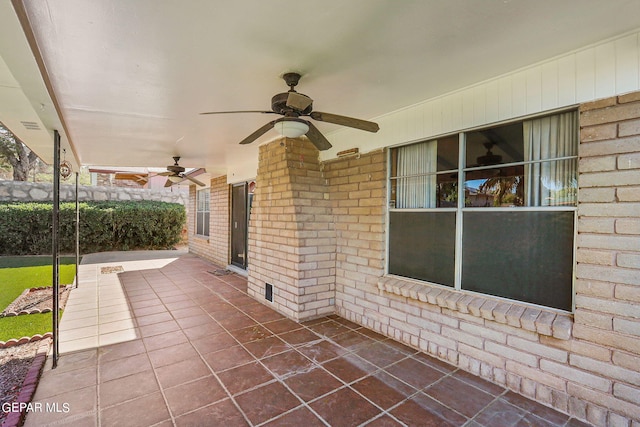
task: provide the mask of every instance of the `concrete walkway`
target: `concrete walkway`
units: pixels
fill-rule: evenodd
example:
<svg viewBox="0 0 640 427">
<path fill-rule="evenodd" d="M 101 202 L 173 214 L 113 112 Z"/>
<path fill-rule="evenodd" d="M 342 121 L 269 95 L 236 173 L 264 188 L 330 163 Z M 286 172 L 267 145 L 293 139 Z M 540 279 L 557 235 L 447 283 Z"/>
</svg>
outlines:
<svg viewBox="0 0 640 427">
<path fill-rule="evenodd" d="M 60 364 L 54 371 L 48 359 L 33 400 L 41 408 L 28 413 L 25 426 L 73 425 L 82 426 L 365 426 L 581 426 L 585 424 L 337 316 L 331 316 L 300 324 L 292 321 L 246 295 L 246 279 L 192 255 L 172 252 L 151 254 L 117 254 L 103 254 L 85 258 L 79 270 L 80 286 L 72 291 L 60 325 Z"/>
<path fill-rule="evenodd" d="M 108 345 L 140 338 L 121 283 L 117 276 L 119 272 L 159 269 L 177 260 L 180 256 L 185 255 L 186 251 L 161 250 L 153 251 L 103 252 L 84 256 L 79 267 L 78 278 L 81 285 L 70 294 L 60 324 L 59 350 L 61 354 Z"/>
</svg>

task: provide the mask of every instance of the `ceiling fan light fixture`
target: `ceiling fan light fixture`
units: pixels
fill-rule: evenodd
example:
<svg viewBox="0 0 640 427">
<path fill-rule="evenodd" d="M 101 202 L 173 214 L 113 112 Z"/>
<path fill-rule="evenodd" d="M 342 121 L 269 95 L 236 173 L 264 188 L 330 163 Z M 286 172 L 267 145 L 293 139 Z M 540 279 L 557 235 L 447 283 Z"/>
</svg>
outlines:
<svg viewBox="0 0 640 427">
<path fill-rule="evenodd" d="M 176 183 L 180 182 L 184 179 L 182 177 L 175 175 L 173 176 L 169 176 L 168 178 L 171 182 Z"/>
<path fill-rule="evenodd" d="M 297 138 L 302 136 L 306 134 L 309 130 L 309 125 L 305 122 L 301 120 L 282 120 L 275 124 L 275 128 L 278 133 L 285 137 L 292 138 Z"/>
</svg>

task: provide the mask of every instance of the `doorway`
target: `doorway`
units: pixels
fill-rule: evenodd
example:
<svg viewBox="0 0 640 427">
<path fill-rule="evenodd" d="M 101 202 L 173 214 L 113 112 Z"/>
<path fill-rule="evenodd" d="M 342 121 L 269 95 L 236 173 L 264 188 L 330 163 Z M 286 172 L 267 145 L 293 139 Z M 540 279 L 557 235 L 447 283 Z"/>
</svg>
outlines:
<svg viewBox="0 0 640 427">
<path fill-rule="evenodd" d="M 248 241 L 248 233 L 249 217 L 255 184 L 253 181 L 236 184 L 232 185 L 231 204 L 231 264 L 244 270 L 246 270 L 248 263 L 247 251 Z"/>
</svg>

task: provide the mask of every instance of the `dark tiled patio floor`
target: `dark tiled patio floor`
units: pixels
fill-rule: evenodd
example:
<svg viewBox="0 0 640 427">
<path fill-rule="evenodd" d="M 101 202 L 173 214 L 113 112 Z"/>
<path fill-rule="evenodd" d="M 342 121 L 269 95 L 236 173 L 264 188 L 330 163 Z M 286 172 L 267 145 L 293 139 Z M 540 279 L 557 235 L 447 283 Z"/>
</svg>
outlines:
<svg viewBox="0 0 640 427">
<path fill-rule="evenodd" d="M 69 413 L 30 413 L 26 425 L 45 425 L 52 423 L 105 426 L 305 426 L 488 426 L 572 426 L 585 425 L 573 419 L 336 316 L 331 316 L 301 324 L 291 321 L 246 295 L 246 279 L 234 274 L 217 276 L 212 274 L 218 267 L 191 255 L 185 255 L 162 268 L 121 273 L 120 278 L 133 320 L 133 340 L 62 354 L 57 370 L 47 368 L 34 400 L 69 405 Z"/>
</svg>

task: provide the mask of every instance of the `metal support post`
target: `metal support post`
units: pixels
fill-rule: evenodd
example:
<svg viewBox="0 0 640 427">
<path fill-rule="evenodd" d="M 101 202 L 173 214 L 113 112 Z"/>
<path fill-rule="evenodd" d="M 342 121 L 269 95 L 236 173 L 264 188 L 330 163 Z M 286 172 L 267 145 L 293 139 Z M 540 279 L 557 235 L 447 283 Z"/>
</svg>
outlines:
<svg viewBox="0 0 640 427">
<path fill-rule="evenodd" d="M 79 283 L 79 255 L 80 251 L 79 238 L 80 223 L 79 204 L 79 172 L 76 172 L 75 175 L 76 180 L 75 181 L 75 225 L 76 247 L 76 267 L 75 284 L 75 288 L 77 288 Z"/>
<path fill-rule="evenodd" d="M 56 129 L 54 132 L 54 148 L 53 171 L 53 198 L 52 221 L 52 246 L 53 294 L 52 320 L 53 336 L 53 353 L 52 368 L 56 369 L 59 353 L 58 345 L 59 341 L 59 241 L 59 218 L 60 188 L 60 135 Z"/>
</svg>

